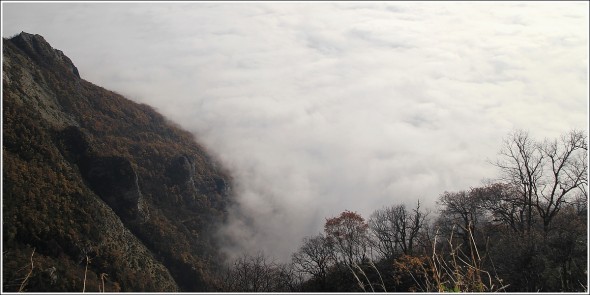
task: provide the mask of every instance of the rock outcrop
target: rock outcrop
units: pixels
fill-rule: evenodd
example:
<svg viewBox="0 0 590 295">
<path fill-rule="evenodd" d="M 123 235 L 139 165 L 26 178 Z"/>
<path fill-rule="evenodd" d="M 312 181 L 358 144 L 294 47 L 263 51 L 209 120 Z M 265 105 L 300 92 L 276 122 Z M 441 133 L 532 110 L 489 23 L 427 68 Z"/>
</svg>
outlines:
<svg viewBox="0 0 590 295">
<path fill-rule="evenodd" d="M 41 35 L 22 32 L 22 33 L 10 39 L 13 44 L 21 50 L 36 63 L 51 70 L 60 70 L 66 73 L 70 73 L 75 77 L 80 78 L 78 70 L 73 63 L 62 51 L 52 48 Z"/>
</svg>

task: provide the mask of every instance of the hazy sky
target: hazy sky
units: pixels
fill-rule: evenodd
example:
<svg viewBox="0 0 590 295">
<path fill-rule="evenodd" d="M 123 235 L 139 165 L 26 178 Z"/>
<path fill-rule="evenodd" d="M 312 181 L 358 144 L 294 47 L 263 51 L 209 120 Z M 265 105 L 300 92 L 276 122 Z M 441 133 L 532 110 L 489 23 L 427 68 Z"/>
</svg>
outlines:
<svg viewBox="0 0 590 295">
<path fill-rule="evenodd" d="M 502 138 L 515 129 L 526 129 L 536 138 L 555 137 L 573 128 L 588 130 L 588 2 L 466 2 L 373 2 L 175 3 L 2 3 L 3 38 L 23 31 L 43 35 L 50 44 L 71 58 L 84 79 L 152 106 L 196 135 L 235 176 L 234 190 L 240 206 L 233 209 L 231 225 L 224 230 L 238 237 L 238 249 L 261 250 L 284 261 L 300 244 L 302 237 L 321 232 L 325 219 L 347 209 L 361 213 L 365 218 L 383 206 L 404 203 L 413 207 L 418 199 L 433 210 L 437 197 L 445 191 L 456 191 L 480 185 L 483 178 L 497 178 L 497 170 L 487 162 L 496 159 Z"/>
</svg>

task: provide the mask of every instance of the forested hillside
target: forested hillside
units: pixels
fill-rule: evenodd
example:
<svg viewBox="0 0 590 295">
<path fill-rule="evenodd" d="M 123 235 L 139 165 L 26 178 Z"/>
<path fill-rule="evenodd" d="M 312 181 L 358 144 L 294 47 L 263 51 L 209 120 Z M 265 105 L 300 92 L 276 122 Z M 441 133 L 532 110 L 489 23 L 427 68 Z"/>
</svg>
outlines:
<svg viewBox="0 0 590 295">
<path fill-rule="evenodd" d="M 53 49 L 42 36 L 24 33 L 3 41 L 3 206 L 2 210 L 3 238 L 3 291 L 195 291 L 212 290 L 211 271 L 220 261 L 218 247 L 212 238 L 217 226 L 225 217 L 230 195 L 230 178 L 194 140 L 191 134 L 176 127 L 147 105 L 138 104 L 82 79 L 73 63 L 61 51 Z"/>
</svg>

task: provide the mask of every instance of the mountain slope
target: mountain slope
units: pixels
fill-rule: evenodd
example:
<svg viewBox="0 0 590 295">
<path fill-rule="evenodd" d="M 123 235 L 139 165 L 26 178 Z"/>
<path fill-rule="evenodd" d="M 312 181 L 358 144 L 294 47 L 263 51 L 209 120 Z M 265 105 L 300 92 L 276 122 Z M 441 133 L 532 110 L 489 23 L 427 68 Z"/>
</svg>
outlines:
<svg viewBox="0 0 590 295">
<path fill-rule="evenodd" d="M 230 200 L 229 175 L 219 168 L 189 133 L 178 128 L 148 106 L 134 102 L 82 79 L 72 61 L 60 51 L 53 49 L 41 36 L 23 33 L 3 42 L 3 291 L 18 291 L 33 261 L 33 270 L 24 287 L 29 291 L 82 291 L 85 283 L 87 291 L 99 291 L 103 284 L 106 291 L 203 291 L 212 289 L 211 274 L 221 259 L 213 238 L 216 227 L 225 218 L 227 205 Z M 86 282 L 84 276 L 88 256 L 89 261 Z"/>
</svg>

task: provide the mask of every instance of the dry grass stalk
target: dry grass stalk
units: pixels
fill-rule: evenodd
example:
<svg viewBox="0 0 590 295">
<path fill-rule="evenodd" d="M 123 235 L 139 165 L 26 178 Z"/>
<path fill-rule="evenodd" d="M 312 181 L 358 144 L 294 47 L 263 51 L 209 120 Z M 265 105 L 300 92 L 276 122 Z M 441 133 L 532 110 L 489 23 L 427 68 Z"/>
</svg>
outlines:
<svg viewBox="0 0 590 295">
<path fill-rule="evenodd" d="M 364 284 L 359 278 L 353 269 L 349 266 L 348 267 L 349 269 L 352 273 L 357 281 L 357 282 L 359 286 L 363 291 L 364 292 L 366 292 L 364 285 Z"/>
<path fill-rule="evenodd" d="M 102 287 L 102 289 L 99 284 L 99 291 L 100 292 L 104 293 L 105 291 L 104 278 L 108 276 L 109 275 L 105 273 L 101 273 L 100 275 Z"/>
<path fill-rule="evenodd" d="M 491 274 L 482 268 L 482 263 L 484 259 L 480 254 L 471 230 L 467 230 L 467 234 L 469 238 L 470 245 L 468 245 L 470 250 L 470 255 L 465 254 L 461 249 L 461 245 L 454 246 L 453 241 L 454 227 L 448 242 L 450 249 L 450 253 L 451 259 L 447 262 L 443 255 L 436 253 L 436 248 L 434 247 L 432 258 L 430 261 L 431 267 L 434 273 L 434 278 L 439 292 L 450 291 L 473 292 L 490 292 L 504 290 L 507 286 L 501 285 L 501 281 L 498 277 L 493 278 Z"/>
<path fill-rule="evenodd" d="M 31 264 L 31 268 L 23 280 L 19 288 L 18 292 L 22 292 L 26 286 L 27 283 L 33 271 L 34 267 L 34 263 L 33 258 L 35 251 L 35 249 L 33 249 L 33 250 L 30 257 Z"/>
<path fill-rule="evenodd" d="M 86 281 L 87 275 L 88 265 L 90 262 L 90 260 L 88 256 L 86 254 L 86 264 L 84 276 L 83 287 L 83 291 L 82 291 L 84 294 L 86 287 Z"/>
<path fill-rule="evenodd" d="M 380 272 L 375 265 L 371 259 L 369 262 L 369 263 L 377 273 L 379 277 L 381 282 L 381 286 L 384 292 L 387 292 L 383 279 Z"/>
<path fill-rule="evenodd" d="M 412 279 L 421 292 L 497 292 L 503 290 L 509 286 L 502 284 L 502 280 L 483 269 L 483 262 L 486 257 L 481 255 L 471 231 L 466 232 L 469 236 L 469 244 L 470 254 L 464 253 L 461 249 L 461 245 L 454 245 L 453 240 L 455 228 L 452 229 L 449 239 L 445 241 L 449 246 L 449 254 L 443 255 L 437 248 L 438 230 L 435 236 L 432 249 L 432 255 L 428 257 L 415 257 L 405 256 L 396 262 L 396 266 L 410 275 Z"/>
</svg>

